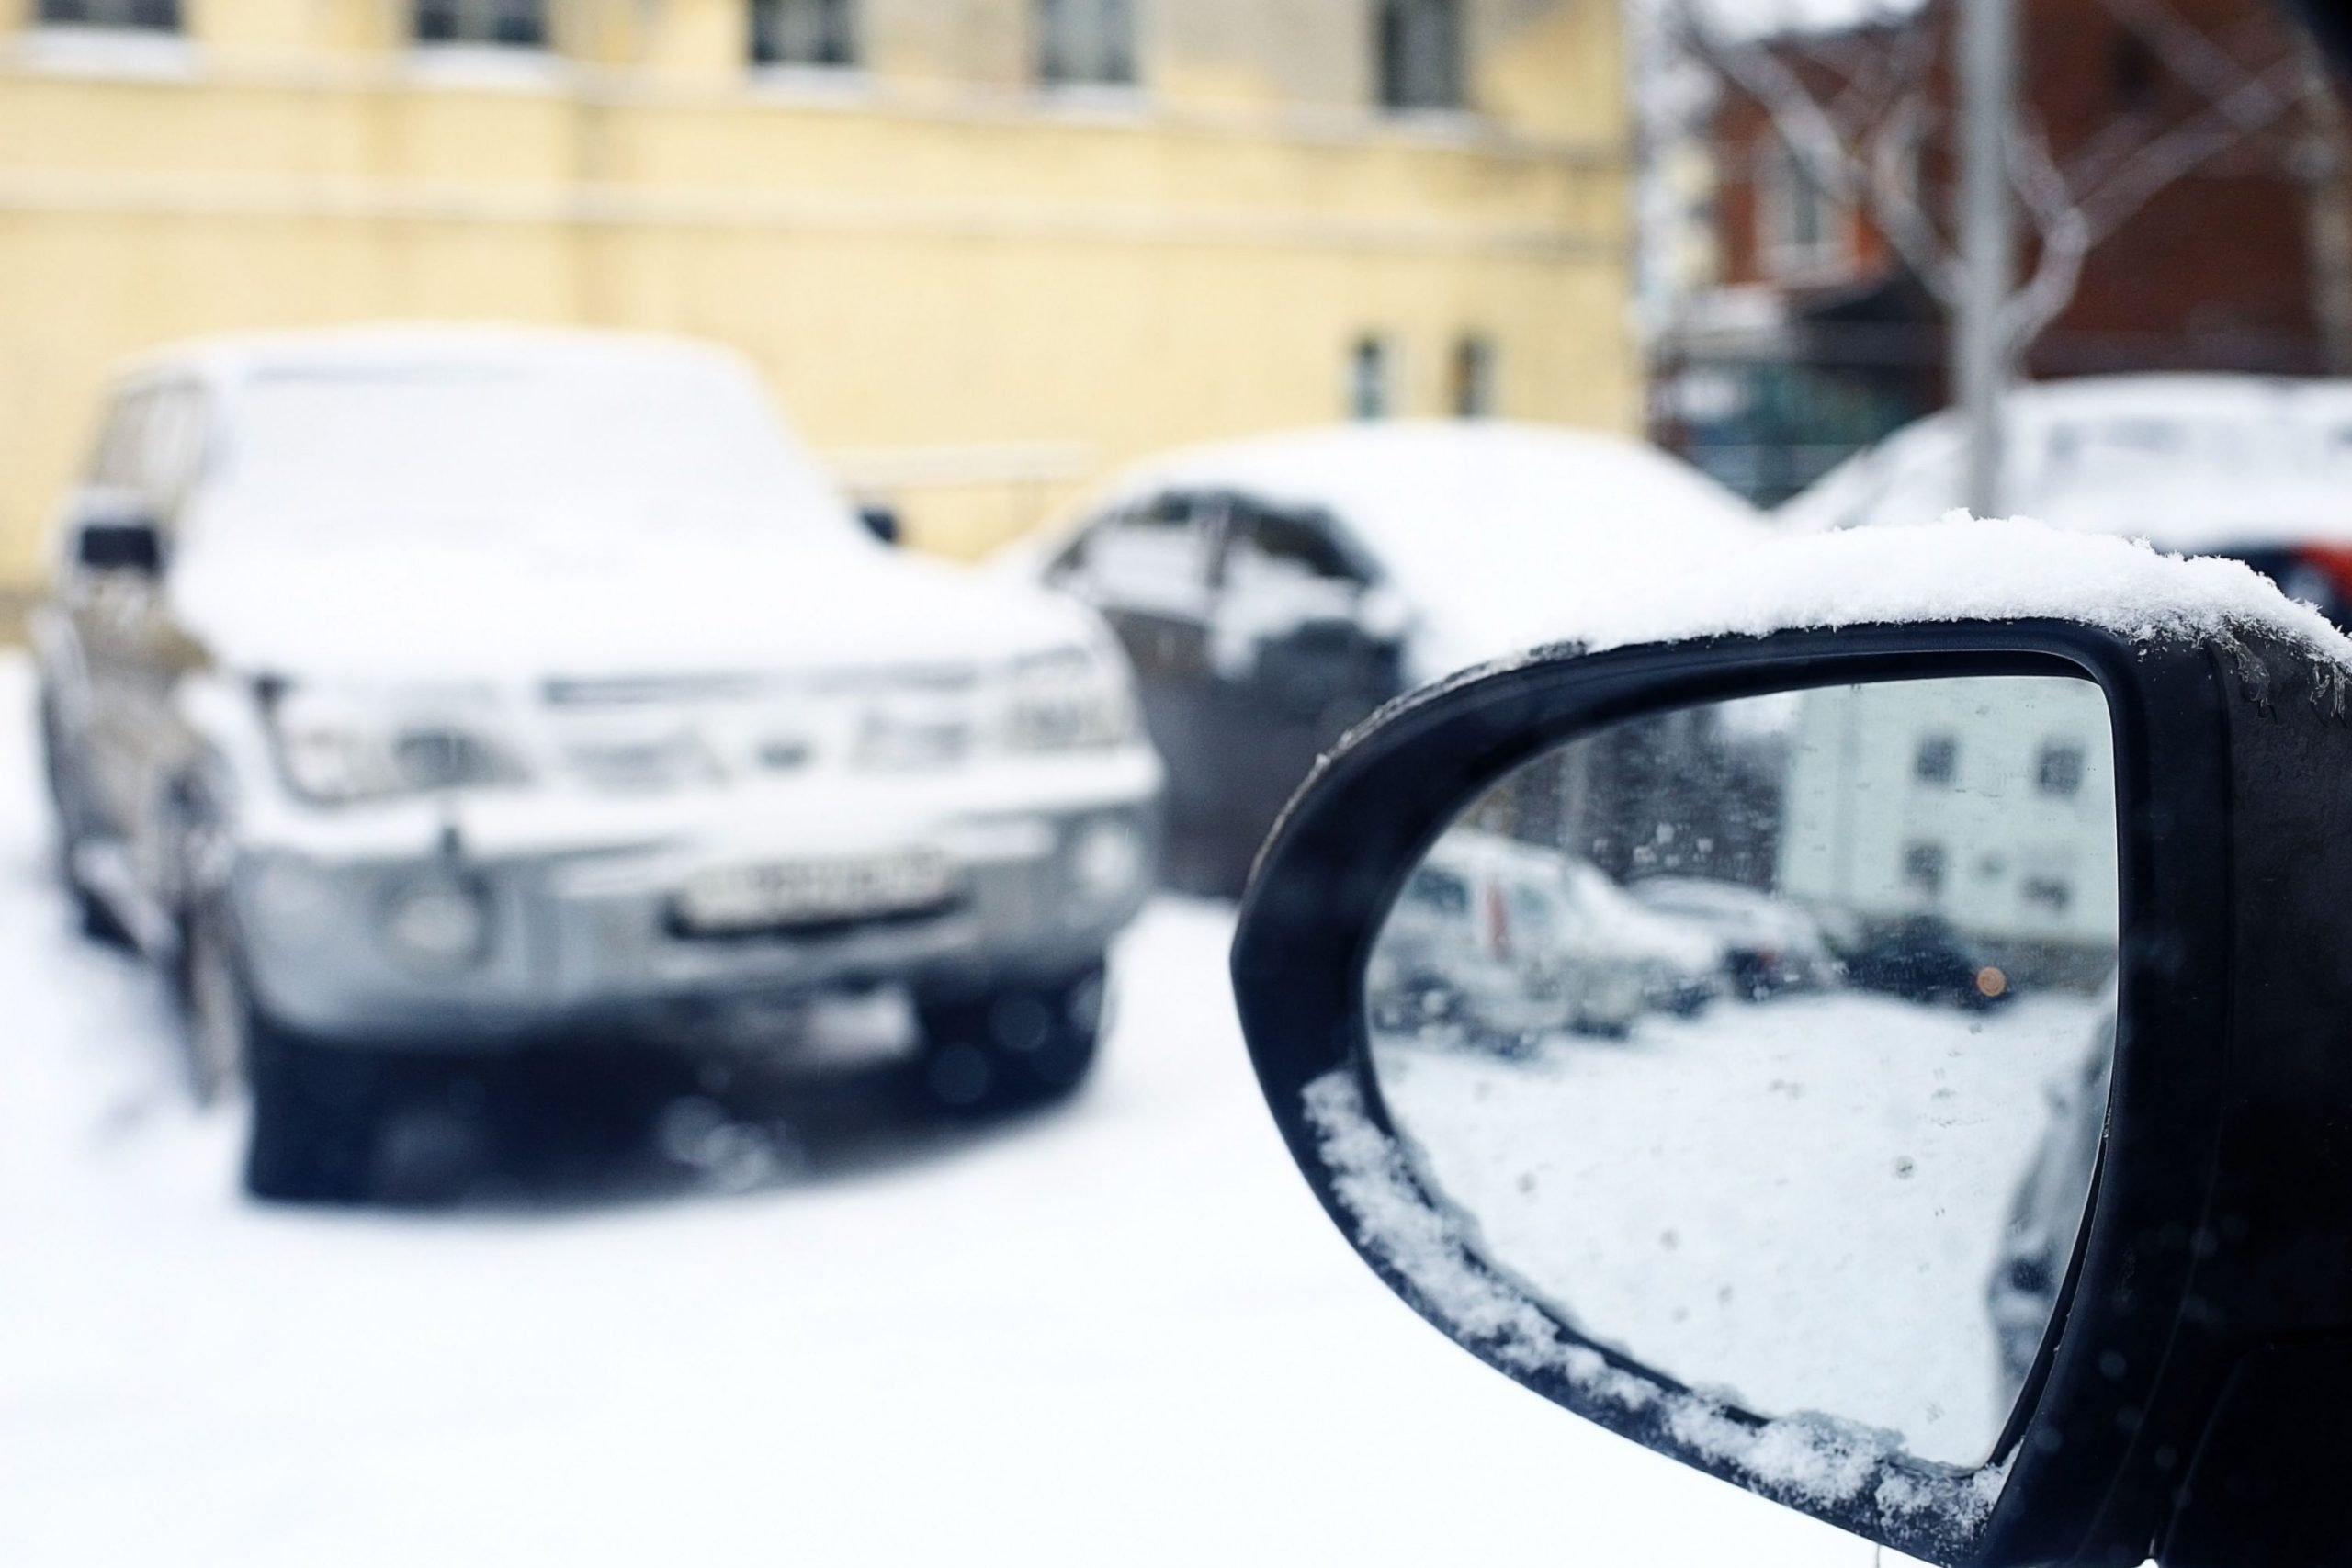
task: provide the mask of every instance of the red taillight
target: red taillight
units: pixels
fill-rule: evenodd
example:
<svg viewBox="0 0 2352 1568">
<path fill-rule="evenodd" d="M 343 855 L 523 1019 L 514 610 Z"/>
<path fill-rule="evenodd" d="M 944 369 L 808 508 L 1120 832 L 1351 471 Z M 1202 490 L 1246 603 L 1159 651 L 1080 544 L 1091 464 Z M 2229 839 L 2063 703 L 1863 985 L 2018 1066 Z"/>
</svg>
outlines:
<svg viewBox="0 0 2352 1568">
<path fill-rule="evenodd" d="M 2296 560 L 2323 576 L 2340 603 L 2352 604 L 2352 545 L 2301 546 L 2294 551 Z"/>
</svg>

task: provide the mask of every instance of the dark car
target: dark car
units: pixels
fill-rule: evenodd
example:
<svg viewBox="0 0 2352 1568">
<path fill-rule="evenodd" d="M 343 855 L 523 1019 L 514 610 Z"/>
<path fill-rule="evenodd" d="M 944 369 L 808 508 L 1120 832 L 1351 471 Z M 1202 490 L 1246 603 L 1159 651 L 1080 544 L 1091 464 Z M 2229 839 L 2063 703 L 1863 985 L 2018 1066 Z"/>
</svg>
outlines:
<svg viewBox="0 0 2352 1568">
<path fill-rule="evenodd" d="M 1755 537 L 1760 520 L 1753 508 L 1676 458 L 1623 438 L 1563 429 L 1484 423 L 1364 424 L 1300 432 L 1182 453 L 1144 466 L 1080 508 L 1069 527 L 1020 547 L 1011 564 L 1075 594 L 1103 615 L 1124 644 L 1136 673 L 1147 724 L 1169 767 L 1166 880 L 1193 891 L 1238 893 L 1266 830 L 1317 758 L 1379 705 L 1408 689 L 1500 654 L 1575 634 L 1578 601 L 1607 600 L 1608 583 L 1653 575 L 1660 558 L 1701 558 Z"/>
<path fill-rule="evenodd" d="M 2007 973 L 1938 916 L 1914 916 L 1883 930 L 1845 956 L 1848 980 L 1858 987 L 1889 993 L 1915 1002 L 1952 1004 L 1982 1010 L 2014 998 L 2016 986 Z"/>
</svg>

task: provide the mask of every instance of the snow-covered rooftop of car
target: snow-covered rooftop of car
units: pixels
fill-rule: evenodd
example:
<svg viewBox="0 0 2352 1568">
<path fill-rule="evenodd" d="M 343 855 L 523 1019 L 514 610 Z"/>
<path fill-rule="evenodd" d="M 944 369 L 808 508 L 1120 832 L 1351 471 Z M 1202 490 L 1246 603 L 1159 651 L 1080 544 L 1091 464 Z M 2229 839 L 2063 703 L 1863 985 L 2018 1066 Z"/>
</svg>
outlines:
<svg viewBox="0 0 2352 1568">
<path fill-rule="evenodd" d="M 1121 475 L 1082 514 L 1168 489 L 1237 491 L 1271 503 L 1326 513 L 1371 551 L 1405 598 L 1469 660 L 1556 631 L 1555 606 L 1565 585 L 1586 577 L 1619 581 L 1751 542 L 1763 532 L 1761 515 L 1738 497 L 1679 460 L 1634 441 L 1603 434 L 1518 423 L 1398 421 L 1320 427 L 1183 450 L 1148 461 Z"/>
<path fill-rule="evenodd" d="M 2075 378 L 2021 386 L 2012 394 L 2007 422 L 2004 507 L 2071 529 L 2150 538 L 2161 547 L 2185 551 L 2243 550 L 2352 539 L 2352 507 L 2343 499 L 2352 487 L 2352 381 L 2185 373 Z M 1923 522 L 1962 500 L 1961 423 L 1949 411 L 1921 421 L 1840 466 L 1779 510 L 1775 520 L 1794 530 Z"/>
</svg>

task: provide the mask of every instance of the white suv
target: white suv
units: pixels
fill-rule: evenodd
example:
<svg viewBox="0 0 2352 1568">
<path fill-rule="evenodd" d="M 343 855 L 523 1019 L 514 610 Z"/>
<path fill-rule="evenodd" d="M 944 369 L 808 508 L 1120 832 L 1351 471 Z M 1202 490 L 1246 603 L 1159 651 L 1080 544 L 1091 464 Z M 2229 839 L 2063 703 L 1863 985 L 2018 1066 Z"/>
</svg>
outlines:
<svg viewBox="0 0 2352 1568">
<path fill-rule="evenodd" d="M 391 329 L 210 343 L 147 358 L 118 379 L 88 471 L 60 519 L 54 596 L 37 619 L 43 721 L 67 875 L 93 930 L 120 934 L 175 967 L 189 1007 L 191 1061 L 203 1091 L 245 1077 L 255 1102 L 246 1180 L 261 1195 L 343 1199 L 367 1188 L 379 1116 L 370 1075 L 420 1044 L 490 1048 L 620 1030 L 651 1039 L 728 1003 L 900 983 L 926 1031 L 926 1082 L 945 1105 L 1001 1104 L 1066 1092 L 1092 1060 L 1107 942 L 1138 908 L 1154 856 L 1161 768 L 1141 734 L 1123 656 L 1092 615 L 1057 596 L 894 553 L 876 541 L 776 421 L 750 369 L 728 355 L 679 342 L 582 334 Z"/>
</svg>

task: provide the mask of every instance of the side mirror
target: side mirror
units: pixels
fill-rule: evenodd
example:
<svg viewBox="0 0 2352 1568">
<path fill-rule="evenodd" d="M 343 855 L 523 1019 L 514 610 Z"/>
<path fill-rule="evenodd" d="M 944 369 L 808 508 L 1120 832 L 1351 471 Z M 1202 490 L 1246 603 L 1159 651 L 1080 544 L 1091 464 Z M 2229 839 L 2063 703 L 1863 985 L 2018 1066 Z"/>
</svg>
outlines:
<svg viewBox="0 0 2352 1568">
<path fill-rule="evenodd" d="M 81 570 L 91 572 L 126 571 L 153 578 L 161 573 L 163 558 L 161 531 L 151 518 L 121 513 L 88 516 L 75 526 L 74 561 Z"/>
<path fill-rule="evenodd" d="M 895 509 L 881 505 L 865 505 L 858 508 L 858 518 L 864 528 L 876 539 L 887 546 L 897 546 L 901 540 L 900 520 Z"/>
<path fill-rule="evenodd" d="M 1779 541 L 1618 620 L 1606 648 L 1552 649 L 1429 689 L 1355 733 L 1301 790 L 1261 856 L 1232 953 L 1238 1006 L 1262 1089 L 1307 1181 L 1378 1276 L 1452 1339 L 1536 1393 L 1668 1457 L 1943 1568 L 2340 1560 L 2352 1517 L 2328 1464 L 2352 1439 L 2352 1190 L 2341 1168 L 2352 1109 L 2352 644 L 2242 569 L 2020 525 L 1973 524 Z"/>
</svg>

